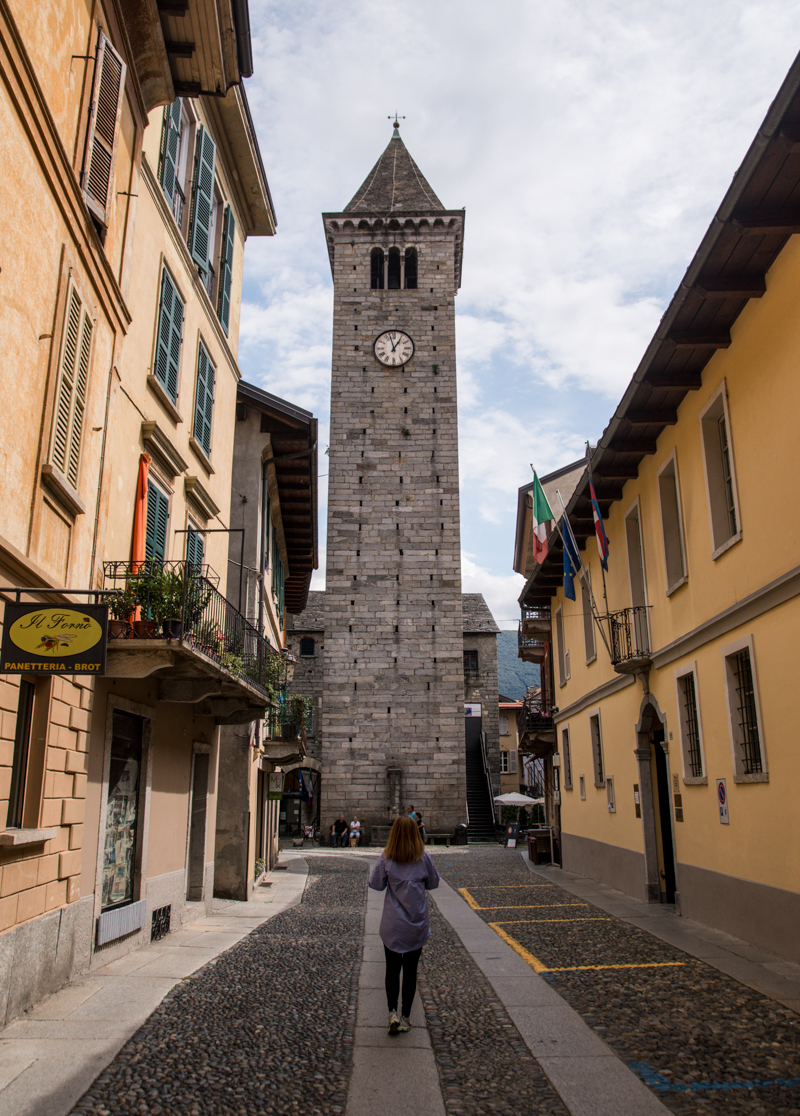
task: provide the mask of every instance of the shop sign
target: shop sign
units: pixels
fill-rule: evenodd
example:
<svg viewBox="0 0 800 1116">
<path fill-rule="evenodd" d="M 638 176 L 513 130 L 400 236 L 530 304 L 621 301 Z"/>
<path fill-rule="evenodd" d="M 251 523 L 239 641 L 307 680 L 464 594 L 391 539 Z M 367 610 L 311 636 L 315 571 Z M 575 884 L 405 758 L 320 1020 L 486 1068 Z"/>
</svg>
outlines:
<svg viewBox="0 0 800 1116">
<path fill-rule="evenodd" d="M 100 675 L 105 673 L 108 623 L 108 607 L 104 605 L 66 606 L 8 603 L 5 607 L 2 646 L 0 650 L 0 673 L 48 673 Z"/>
<path fill-rule="evenodd" d="M 729 825 L 729 820 L 726 781 L 725 779 L 716 779 L 720 824 Z"/>
<path fill-rule="evenodd" d="M 518 837 L 518 823 L 514 822 L 515 823 L 509 823 L 506 828 L 506 847 L 511 848 L 516 848 Z"/>
<path fill-rule="evenodd" d="M 282 797 L 284 775 L 282 771 L 272 772 L 268 774 L 268 800 L 280 801 Z"/>
</svg>

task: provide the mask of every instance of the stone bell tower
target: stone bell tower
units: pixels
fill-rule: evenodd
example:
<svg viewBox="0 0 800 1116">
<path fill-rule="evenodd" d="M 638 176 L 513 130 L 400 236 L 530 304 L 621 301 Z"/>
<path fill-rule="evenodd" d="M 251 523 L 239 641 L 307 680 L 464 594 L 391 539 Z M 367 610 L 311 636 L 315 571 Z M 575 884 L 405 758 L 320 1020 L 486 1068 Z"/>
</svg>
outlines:
<svg viewBox="0 0 800 1116">
<path fill-rule="evenodd" d="M 322 214 L 334 283 L 334 298 L 322 753 L 322 818 L 356 812 L 368 826 L 389 824 L 395 810 L 413 802 L 430 831 L 450 830 L 466 816 L 455 328 L 454 302 L 461 276 L 464 210 L 446 210 L 405 148 L 396 122 L 391 142 L 343 212 Z"/>
</svg>

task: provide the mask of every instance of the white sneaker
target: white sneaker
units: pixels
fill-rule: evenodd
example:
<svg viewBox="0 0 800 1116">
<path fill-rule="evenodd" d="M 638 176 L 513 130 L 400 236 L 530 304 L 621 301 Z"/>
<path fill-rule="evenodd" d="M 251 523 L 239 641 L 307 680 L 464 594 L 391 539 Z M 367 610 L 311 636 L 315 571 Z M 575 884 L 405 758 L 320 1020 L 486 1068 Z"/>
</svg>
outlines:
<svg viewBox="0 0 800 1116">
<path fill-rule="evenodd" d="M 408 1018 L 403 1015 L 397 1029 L 398 1033 L 405 1033 L 411 1031 L 411 1026 L 410 1022 Z"/>
<path fill-rule="evenodd" d="M 403 1029 L 396 1011 L 390 1011 L 388 1019 L 388 1033 L 393 1036 Z"/>
</svg>

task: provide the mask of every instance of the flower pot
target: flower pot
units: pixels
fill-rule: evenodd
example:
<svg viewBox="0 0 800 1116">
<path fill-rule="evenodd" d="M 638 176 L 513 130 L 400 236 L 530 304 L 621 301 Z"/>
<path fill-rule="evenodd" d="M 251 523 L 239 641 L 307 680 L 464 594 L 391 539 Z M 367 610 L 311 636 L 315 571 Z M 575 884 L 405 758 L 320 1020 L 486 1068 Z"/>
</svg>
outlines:
<svg viewBox="0 0 800 1116">
<path fill-rule="evenodd" d="M 158 633 L 158 623 L 153 620 L 141 620 L 133 622 L 134 637 L 143 639 L 148 638 L 156 638 Z"/>
<path fill-rule="evenodd" d="M 129 626 L 127 621 L 119 619 L 109 619 L 108 632 L 109 638 L 121 638 L 128 634 Z"/>
<path fill-rule="evenodd" d="M 162 627 L 163 635 L 168 639 L 177 639 L 181 638 L 182 632 L 182 624 L 181 619 L 173 618 L 164 621 Z"/>
</svg>

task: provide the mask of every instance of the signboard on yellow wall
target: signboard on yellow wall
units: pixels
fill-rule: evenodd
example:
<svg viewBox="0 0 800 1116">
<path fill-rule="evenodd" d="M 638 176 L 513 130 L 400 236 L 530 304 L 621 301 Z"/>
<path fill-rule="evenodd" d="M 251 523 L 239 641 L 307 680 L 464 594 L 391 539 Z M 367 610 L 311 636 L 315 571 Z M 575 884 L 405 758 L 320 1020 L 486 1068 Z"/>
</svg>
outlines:
<svg viewBox="0 0 800 1116">
<path fill-rule="evenodd" d="M 108 619 L 108 607 L 99 605 L 61 606 L 7 603 L 5 607 L 2 644 L 0 651 L 0 673 L 47 673 L 101 675 L 105 672 Z"/>
</svg>

